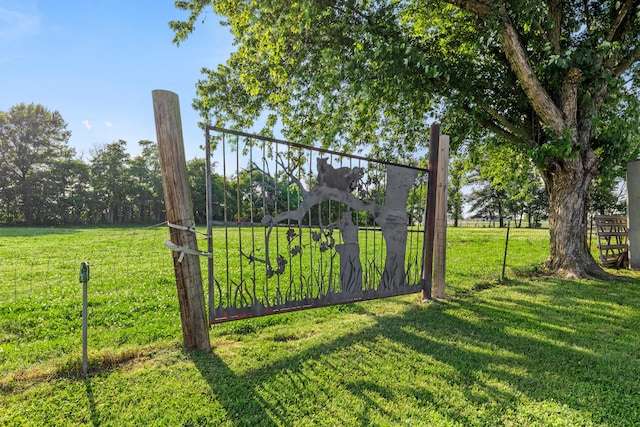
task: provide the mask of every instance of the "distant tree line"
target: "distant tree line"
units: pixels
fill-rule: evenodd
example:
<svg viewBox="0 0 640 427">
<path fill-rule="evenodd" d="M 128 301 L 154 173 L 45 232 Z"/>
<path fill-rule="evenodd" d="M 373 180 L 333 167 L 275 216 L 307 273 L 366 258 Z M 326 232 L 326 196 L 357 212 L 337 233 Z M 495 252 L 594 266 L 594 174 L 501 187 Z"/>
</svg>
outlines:
<svg viewBox="0 0 640 427">
<path fill-rule="evenodd" d="M 460 221 L 464 219 L 480 220 L 488 223 L 492 226 L 504 227 L 510 220 L 515 227 L 535 228 L 540 226 L 540 222 L 548 219 L 549 200 L 541 177 L 528 154 L 515 148 L 487 141 L 483 144 L 477 143 L 471 146 L 465 145 L 453 155 L 449 165 L 448 202 L 448 212 L 454 226 L 458 226 Z M 618 168 L 605 171 L 591 184 L 587 202 L 589 214 L 607 215 L 625 213 L 626 209 L 624 178 L 625 170 Z"/>
<path fill-rule="evenodd" d="M 162 183 L 156 144 L 148 140 L 139 141 L 140 154 L 133 156 L 127 151 L 127 141 L 120 140 L 94 148 L 88 161 L 78 158 L 74 149 L 67 144 L 71 134 L 59 113 L 34 104 L 19 104 L 0 114 L 0 225 L 49 226 L 95 224 L 145 224 L 162 222 L 165 218 Z M 194 203 L 194 214 L 199 221 L 205 220 L 205 159 L 193 159 L 187 163 Z M 223 201 L 224 178 L 216 174 L 212 179 L 214 196 Z M 229 191 L 228 198 L 230 219 L 236 215 L 234 192 Z M 219 203 L 214 209 L 214 219 L 223 220 L 222 208 Z"/>
<path fill-rule="evenodd" d="M 132 156 L 127 150 L 127 141 L 121 140 L 93 148 L 88 161 L 77 157 L 75 150 L 68 145 L 70 131 L 59 113 L 34 104 L 19 104 L 0 114 L 0 225 L 50 226 L 94 224 L 150 224 L 162 222 L 165 218 L 162 182 L 156 143 L 146 140 L 139 141 L 139 154 Z M 548 199 L 541 179 L 528 156 L 510 147 L 502 147 L 488 143 L 473 145 L 473 149 L 463 149 L 453 155 L 449 170 L 449 214 L 455 226 L 466 215 L 504 226 L 507 219 L 520 226 L 534 227 L 547 217 Z M 297 209 L 299 202 L 298 189 L 283 176 L 273 177 L 256 165 L 249 165 L 229 178 L 213 173 L 211 180 L 213 200 L 212 215 L 215 221 L 260 222 L 264 213 L 285 208 Z M 593 212 L 601 213 L 624 212 L 625 206 L 619 192 L 621 171 L 614 174 L 602 175 L 592 186 L 590 205 Z M 196 158 L 186 162 L 196 222 L 206 222 L 206 196 L 205 159 Z M 321 220 L 327 223 L 339 220 L 341 206 L 326 202 L 310 212 L 304 223 L 319 224 Z M 410 200 L 411 218 L 422 218 L 424 200 Z M 362 213 L 360 223 L 372 223 L 373 219 Z"/>
<path fill-rule="evenodd" d="M 76 151 L 68 145 L 70 131 L 59 113 L 34 104 L 18 104 L 6 112 L 0 111 L 0 225 L 59 226 L 94 224 L 152 224 L 164 221 L 165 213 L 163 190 L 157 147 L 154 142 L 146 140 L 139 141 L 139 154 L 132 156 L 127 149 L 127 142 L 122 140 L 94 147 L 91 151 L 89 161 L 77 157 Z M 245 222 L 260 222 L 265 212 L 271 214 L 275 209 L 298 209 L 299 191 L 283 176 L 273 177 L 251 163 L 238 173 L 226 178 L 214 172 L 211 177 L 212 195 L 212 216 L 214 221 Z M 196 223 L 206 223 L 206 164 L 204 158 L 194 158 L 186 163 Z M 318 224 L 320 216 L 328 221 L 338 220 L 340 210 L 336 203 L 332 208 L 326 203 L 318 208 L 322 213 L 305 218 L 305 222 Z"/>
</svg>

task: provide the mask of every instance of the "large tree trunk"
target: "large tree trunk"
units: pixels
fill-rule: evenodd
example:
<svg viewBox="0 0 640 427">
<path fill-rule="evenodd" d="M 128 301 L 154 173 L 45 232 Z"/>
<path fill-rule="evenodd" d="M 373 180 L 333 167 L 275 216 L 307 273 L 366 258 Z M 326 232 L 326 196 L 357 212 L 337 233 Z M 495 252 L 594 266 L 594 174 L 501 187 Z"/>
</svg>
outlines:
<svg viewBox="0 0 640 427">
<path fill-rule="evenodd" d="M 517 31 L 505 12 L 504 17 L 504 30 L 501 36 L 502 45 L 513 70 L 537 115 L 543 124 L 548 127 L 560 141 L 565 138 L 567 128 L 571 133 L 570 151 L 562 158 L 547 158 L 541 171 L 549 197 L 550 257 L 547 263 L 549 269 L 567 277 L 576 278 L 594 276 L 603 277 L 607 275 L 591 256 L 586 243 L 587 234 L 586 219 L 588 187 L 598 172 L 598 160 L 590 144 L 593 131 L 592 117 L 596 116 L 606 93 L 606 86 L 602 85 L 580 114 L 578 91 L 583 72 L 574 66 L 568 70 L 557 93 L 553 97 L 538 79 L 534 69 L 530 62 L 526 48 L 520 39 Z"/>
<path fill-rule="evenodd" d="M 587 242 L 587 198 L 589 185 L 597 171 L 597 163 L 593 151 L 589 150 L 571 159 L 557 159 L 553 162 L 549 162 L 542 172 L 549 199 L 550 257 L 547 262 L 547 267 L 551 270 L 570 278 L 577 278 L 595 276 L 601 277 L 607 275 L 590 254 Z"/>
</svg>

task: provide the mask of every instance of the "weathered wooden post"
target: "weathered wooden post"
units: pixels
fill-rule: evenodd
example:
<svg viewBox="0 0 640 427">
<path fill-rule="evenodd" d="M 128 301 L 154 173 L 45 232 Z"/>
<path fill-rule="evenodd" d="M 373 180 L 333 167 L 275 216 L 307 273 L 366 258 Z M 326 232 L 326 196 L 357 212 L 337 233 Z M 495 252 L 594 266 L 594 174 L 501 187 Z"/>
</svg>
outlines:
<svg viewBox="0 0 640 427">
<path fill-rule="evenodd" d="M 152 94 L 156 129 L 167 219 L 170 226 L 170 235 L 173 248 L 173 258 L 182 327 L 184 345 L 189 349 L 198 349 L 204 351 L 210 351 L 209 325 L 206 314 L 199 255 L 194 254 L 198 251 L 190 188 L 188 181 L 178 94 L 162 90 L 153 90 Z"/>
<path fill-rule="evenodd" d="M 640 160 L 628 162 L 627 175 L 627 200 L 628 204 L 627 209 L 629 234 L 628 236 L 629 258 L 629 265 L 631 269 L 640 270 Z"/>
<path fill-rule="evenodd" d="M 422 300 L 428 300 L 432 298 L 433 273 L 433 260 L 436 204 L 435 205 L 437 174 L 437 168 L 439 152 L 439 147 L 440 128 L 439 124 L 433 123 L 430 129 L 429 152 L 429 178 L 427 192 L 427 202 L 425 216 L 425 228 L 424 237 L 423 256 L 421 280 L 423 287 L 421 295 Z"/>
<path fill-rule="evenodd" d="M 433 264 L 433 275 L 432 298 L 443 299 L 446 297 L 445 291 L 446 273 L 446 253 L 447 215 L 448 183 L 449 141 L 449 135 L 441 135 L 439 139 L 439 153 L 437 163 L 436 203 Z"/>
</svg>

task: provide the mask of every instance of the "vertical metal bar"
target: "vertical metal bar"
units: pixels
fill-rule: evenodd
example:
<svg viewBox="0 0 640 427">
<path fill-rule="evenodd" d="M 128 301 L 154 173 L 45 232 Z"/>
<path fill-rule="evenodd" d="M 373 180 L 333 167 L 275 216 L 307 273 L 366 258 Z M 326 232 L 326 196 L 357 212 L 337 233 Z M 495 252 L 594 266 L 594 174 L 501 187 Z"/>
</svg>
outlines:
<svg viewBox="0 0 640 427">
<path fill-rule="evenodd" d="M 242 285 L 244 283 L 243 260 L 242 258 L 243 256 L 242 232 L 241 225 L 241 197 L 242 197 L 240 185 L 240 167 L 239 158 L 241 150 L 239 136 L 236 136 L 236 187 L 237 209 L 237 218 L 238 240 L 238 244 L 240 249 L 238 254 L 239 266 L 239 275 L 238 286 L 240 286 L 240 292 L 242 296 L 242 292 L 243 294 Z"/>
<path fill-rule="evenodd" d="M 88 371 L 88 284 L 86 280 L 81 284 L 83 285 L 82 294 L 83 298 L 82 313 L 82 372 L 85 377 Z"/>
<path fill-rule="evenodd" d="M 365 259 L 364 278 L 364 282 L 365 284 L 364 289 L 369 289 L 370 279 L 369 281 L 370 274 L 369 265 L 370 267 L 369 258 L 369 212 L 365 210 L 365 221 L 364 225 L 365 231 L 365 235 L 364 242 L 365 240 L 364 249 L 365 254 L 364 261 Z M 369 183 L 371 179 L 371 163 L 367 162 L 367 186 L 364 190 L 369 191 Z"/>
<path fill-rule="evenodd" d="M 82 374 L 86 377 L 88 370 L 88 283 L 90 276 L 90 268 L 88 262 L 82 262 L 81 265 L 79 278 L 82 285 Z"/>
<path fill-rule="evenodd" d="M 373 227 L 374 248 L 374 257 L 373 257 L 376 261 L 376 265 L 380 265 L 380 271 L 383 271 L 384 267 L 382 267 L 384 263 L 383 259 L 385 258 L 383 248 L 384 238 L 378 232 L 379 224 L 375 224 L 375 217 Z M 380 164 L 377 164 L 377 168 L 376 175 L 377 175 L 375 191 L 377 195 L 377 205 L 384 206 L 384 200 L 381 193 L 381 175 Z M 379 250 L 379 254 L 377 253 L 376 248 L 378 240 L 380 238 Z M 381 277 L 379 277 L 378 284 L 381 280 Z M 383 183 L 386 188 L 386 181 Z M 385 181 L 386 179 L 386 172 L 385 175 Z"/>
<path fill-rule="evenodd" d="M 291 244 L 293 241 L 293 239 L 289 240 L 289 231 L 291 228 L 291 219 L 287 217 L 287 247 L 288 257 L 289 279 L 289 286 L 291 289 L 293 282 L 293 270 L 291 248 Z M 288 148 L 287 155 L 287 166 L 288 170 L 284 171 L 286 176 L 285 177 L 285 186 L 287 194 L 287 207 L 286 209 L 289 213 L 291 210 L 291 195 L 289 186 L 290 184 L 290 179 L 288 175 L 291 170 L 291 157 L 289 154 L 291 147 Z M 300 289 L 298 299 L 302 298 L 302 289 L 300 286 L 299 291 Z M 301 281 L 300 284 L 301 287 Z"/>
<path fill-rule="evenodd" d="M 366 291 L 366 244 L 364 249 L 361 244 L 360 222 L 361 211 L 356 211 L 356 220 L 355 224 L 358 231 L 358 238 L 357 242 L 360 249 L 359 255 L 362 268 L 362 289 Z M 358 192 L 357 197 L 360 198 L 361 196 L 359 193 L 361 189 L 362 182 L 358 182 Z M 358 159 L 357 167 L 362 170 L 362 160 Z M 360 178 L 364 179 L 364 175 Z M 366 231 L 365 234 L 366 237 Z"/>
<path fill-rule="evenodd" d="M 313 207 L 310 207 L 307 215 L 308 219 L 309 241 L 309 248 L 310 246 L 309 255 L 309 282 L 313 285 L 314 276 L 313 249 L 313 232 L 312 215 L 312 211 Z M 313 151 L 309 149 L 309 168 L 308 172 L 309 182 L 309 187 L 312 188 L 313 186 L 313 171 L 312 167 L 313 161 Z M 322 292 L 321 291 L 321 286 L 315 286 L 318 291 L 317 297 L 320 297 Z"/>
<path fill-rule="evenodd" d="M 331 210 L 332 204 L 332 200 L 330 199 L 329 198 L 327 202 L 328 204 L 328 220 L 327 224 L 324 224 L 323 222 L 323 226 L 330 224 L 332 221 L 332 208 Z M 328 163 L 330 166 L 333 166 L 333 154 L 330 154 L 329 158 Z"/>
<path fill-rule="evenodd" d="M 230 306 L 231 298 L 231 293 L 229 271 L 229 247 L 228 224 L 228 208 L 227 185 L 226 152 L 226 134 L 223 133 L 222 138 L 223 171 L 223 189 L 224 209 L 225 247 L 225 251 L 226 267 L 225 271 L 226 283 L 225 289 L 226 295 L 226 302 L 228 308 Z"/>
<path fill-rule="evenodd" d="M 427 200 L 427 189 L 429 177 L 429 172 L 424 170 L 423 175 L 423 180 L 421 185 L 420 200 L 423 201 L 422 211 L 420 219 L 420 223 L 423 228 L 422 233 L 422 238 L 419 243 L 417 249 L 418 253 L 416 256 L 420 258 L 416 261 L 419 263 L 420 268 L 418 272 L 417 283 L 421 283 L 424 266 L 424 261 L 423 256 L 425 248 L 426 236 L 425 232 L 426 228 Z"/>
<path fill-rule="evenodd" d="M 300 149 L 299 154 L 299 158 L 297 162 L 297 178 L 300 183 L 303 181 L 302 174 L 303 161 L 304 157 L 304 153 L 302 149 Z M 302 229 L 303 217 L 302 215 L 298 221 L 298 243 L 301 249 L 303 246 L 303 231 Z M 300 286 L 302 287 L 304 283 L 303 274 L 302 253 L 299 253 L 298 259 L 299 263 L 299 274 Z M 301 198 L 301 189 L 296 185 L 296 210 L 300 210 Z M 310 291 L 308 284 L 311 282 L 307 281 L 307 285 L 305 290 L 307 297 L 310 297 L 309 291 Z"/>
<path fill-rule="evenodd" d="M 250 171 L 249 169 L 250 177 L 249 175 L 250 201 L 250 212 L 251 234 L 251 255 L 254 256 L 255 254 L 256 243 L 255 236 L 255 228 L 254 224 L 255 220 L 254 209 L 254 186 L 253 179 L 254 167 L 253 154 L 254 142 L 255 141 L 251 140 L 249 152 L 249 163 Z M 257 300 L 256 287 L 256 263 L 252 261 L 252 280 L 253 294 L 254 304 Z"/>
<path fill-rule="evenodd" d="M 378 266 L 377 252 L 376 248 L 376 244 L 377 238 L 375 217 L 373 217 L 371 225 L 372 225 L 372 235 L 373 243 L 372 256 L 374 268 L 373 269 L 373 273 L 377 272 L 376 271 L 376 266 Z M 373 169 L 375 178 L 377 181 L 378 177 L 378 170 L 379 164 L 375 164 Z M 377 192 L 379 187 L 374 180 L 374 187 L 373 192 Z M 380 283 L 380 279 L 378 278 L 376 273 L 375 279 L 375 283 Z M 373 199 L 379 204 L 379 194 Z"/>
<path fill-rule="evenodd" d="M 272 178 L 273 182 L 274 190 L 274 215 L 277 215 L 279 213 L 278 208 L 278 204 L 279 188 L 277 179 L 278 173 L 279 144 L 275 143 L 275 158 L 274 174 Z M 280 252 L 280 233 L 278 224 L 274 224 L 276 235 L 276 263 Z M 277 295 L 282 295 L 281 284 L 281 274 L 276 274 L 277 278 Z M 278 303 L 283 303 L 286 301 L 282 300 Z"/>
<path fill-rule="evenodd" d="M 206 132 L 205 153 L 206 157 L 205 161 L 206 171 L 205 175 L 206 179 L 206 206 L 207 228 L 207 249 L 209 256 L 207 261 L 208 269 L 207 273 L 208 285 L 209 318 L 209 322 L 213 323 L 215 316 L 214 280 L 213 245 L 212 231 L 213 211 L 211 169 L 211 149 L 210 132 L 207 128 Z"/>
<path fill-rule="evenodd" d="M 262 146 L 262 170 L 261 174 L 262 178 L 262 201 L 263 219 L 267 214 L 267 204 L 266 181 L 265 175 L 266 165 L 266 143 L 263 139 Z M 269 287 L 268 278 L 265 273 L 265 284 L 264 282 L 266 299 L 265 303 L 266 307 L 271 305 L 269 291 Z M 269 227 L 263 227 L 264 242 L 267 242 L 267 235 L 268 237 L 267 228 Z M 267 250 L 269 246 L 265 244 L 265 259 L 270 259 L 270 255 Z"/>
<path fill-rule="evenodd" d="M 327 210 L 330 216 L 330 201 L 325 200 L 317 204 L 318 210 L 318 224 L 321 235 L 321 243 L 327 240 L 326 231 L 324 228 L 325 225 L 323 219 L 323 204 L 327 204 Z M 320 264 L 319 278 L 320 282 L 324 284 L 326 272 L 326 267 L 324 264 L 324 252 L 321 250 L 319 254 L 319 266 Z M 330 274 L 327 281 L 327 293 L 332 292 L 332 282 Z M 330 164 L 331 156 L 327 157 L 327 163 Z M 323 156 L 327 153 L 323 152 L 319 156 Z M 319 178 L 319 171 L 318 169 L 318 180 Z"/>
<path fill-rule="evenodd" d="M 411 212 L 407 212 L 408 216 L 408 222 L 407 227 L 409 236 L 409 240 L 406 261 L 407 267 L 413 267 L 413 274 L 407 276 L 407 282 L 411 284 L 415 283 L 415 273 L 417 270 L 417 258 L 416 243 L 419 239 L 414 236 L 413 228 L 414 218 L 414 202 L 416 199 L 417 188 L 415 184 L 410 193 L 409 203 L 411 203 L 410 207 L 407 206 Z"/>
</svg>

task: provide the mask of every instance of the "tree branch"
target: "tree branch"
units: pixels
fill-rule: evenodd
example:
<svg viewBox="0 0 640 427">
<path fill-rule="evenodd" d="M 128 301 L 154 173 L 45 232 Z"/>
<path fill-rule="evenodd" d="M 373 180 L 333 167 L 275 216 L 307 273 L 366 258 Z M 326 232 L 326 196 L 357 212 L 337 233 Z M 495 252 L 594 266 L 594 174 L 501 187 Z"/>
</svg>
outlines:
<svg viewBox="0 0 640 427">
<path fill-rule="evenodd" d="M 591 29 L 591 15 L 589 9 L 589 1 L 587 0 L 583 0 L 583 5 L 585 20 L 585 25 L 588 31 Z"/>
<path fill-rule="evenodd" d="M 492 2 L 488 1 L 478 0 L 477 1 L 471 0 L 447 0 L 447 2 L 467 11 L 471 12 L 482 18 L 488 17 L 493 11 L 494 6 Z"/>
<path fill-rule="evenodd" d="M 561 135 L 565 125 L 563 119 L 563 113 L 554 102 L 537 77 L 529 60 L 528 56 L 516 30 L 504 11 L 504 29 L 501 35 L 501 42 L 508 60 L 522 87 L 537 115 L 541 118 L 543 123 L 550 127 L 557 135 Z"/>
<path fill-rule="evenodd" d="M 614 76 L 618 77 L 622 76 L 628 69 L 630 67 L 636 62 L 640 61 L 640 49 L 633 50 L 626 56 L 619 61 L 618 64 L 613 70 Z"/>
<path fill-rule="evenodd" d="M 579 132 L 582 136 L 583 141 L 582 142 L 584 147 L 588 146 L 594 130 L 592 119 L 599 112 L 609 90 L 609 86 L 607 82 L 603 82 L 600 84 L 592 87 L 585 92 L 586 99 L 583 105 L 588 106 L 581 113 L 579 117 Z"/>
<path fill-rule="evenodd" d="M 555 54 L 559 53 L 561 48 L 560 44 L 561 34 L 562 27 L 561 27 L 563 11 L 563 4 L 562 0 L 548 0 L 549 17 L 553 23 L 553 27 L 548 32 L 547 40 L 551 43 Z"/>
<path fill-rule="evenodd" d="M 637 0 L 626 0 L 621 6 L 613 18 L 609 32 L 605 39 L 606 41 L 611 42 L 618 38 L 618 33 L 622 26 L 624 22 L 628 19 L 628 15 L 632 10 Z"/>
<path fill-rule="evenodd" d="M 562 109 L 566 120 L 569 120 L 570 124 L 573 128 L 577 123 L 577 101 L 578 87 L 582 75 L 582 71 L 575 67 L 573 67 L 568 71 L 562 86 L 562 92 L 561 97 Z"/>
<path fill-rule="evenodd" d="M 506 130 L 502 127 L 497 124 L 496 122 L 485 117 L 480 116 L 477 112 L 474 112 L 471 108 L 463 106 L 462 109 L 470 115 L 476 117 L 476 120 L 485 127 L 506 141 L 508 141 L 516 145 L 522 145 L 523 141 L 530 143 L 530 145 L 534 145 L 532 140 L 522 138 Z M 478 105 L 481 109 L 480 105 Z"/>
<path fill-rule="evenodd" d="M 523 141 L 531 142 L 519 137 L 505 130 L 492 121 L 487 119 L 480 119 L 481 123 L 488 129 L 504 140 L 509 142 L 515 145 L 522 145 Z M 534 145 L 531 143 L 527 145 Z"/>
<path fill-rule="evenodd" d="M 484 111 L 497 121 L 498 124 L 509 131 L 515 137 L 519 136 L 526 140 L 530 139 L 530 137 L 524 129 L 517 126 L 497 111 L 492 107 L 486 104 L 481 102 L 477 102 L 477 105 Z"/>
<path fill-rule="evenodd" d="M 274 217 L 268 216 L 264 216 L 262 224 L 265 226 L 273 226 L 285 220 L 301 221 L 304 217 L 313 206 L 320 203 L 325 200 L 332 200 L 346 204 L 352 209 L 358 211 L 368 211 L 375 217 L 379 217 L 379 212 L 381 208 L 372 201 L 359 199 L 350 193 L 322 185 L 316 185 L 307 193 L 307 197 L 302 202 L 297 210 L 282 212 Z"/>
<path fill-rule="evenodd" d="M 280 165 L 283 169 L 289 178 L 292 183 L 296 184 L 302 194 L 303 198 L 307 196 L 309 193 L 309 191 L 305 189 L 304 185 L 302 183 L 286 166 L 280 157 L 279 153 L 276 159 L 276 163 Z"/>
</svg>

